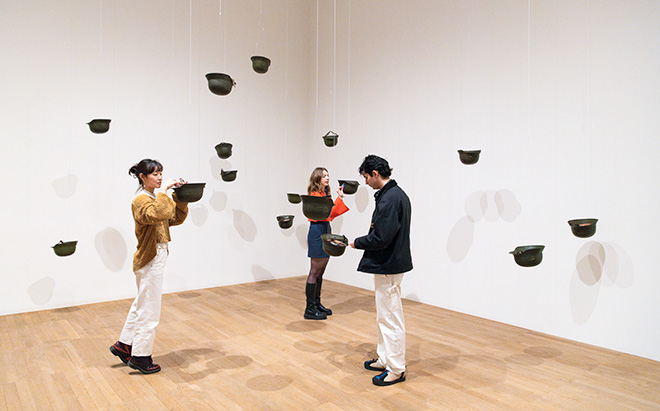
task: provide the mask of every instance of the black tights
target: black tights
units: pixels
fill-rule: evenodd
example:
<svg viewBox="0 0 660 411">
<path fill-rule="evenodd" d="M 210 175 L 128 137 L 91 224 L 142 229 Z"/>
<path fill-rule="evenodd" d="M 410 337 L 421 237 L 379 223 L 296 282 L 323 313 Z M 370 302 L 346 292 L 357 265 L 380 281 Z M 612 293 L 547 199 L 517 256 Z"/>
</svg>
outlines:
<svg viewBox="0 0 660 411">
<path fill-rule="evenodd" d="M 312 284 L 316 284 L 317 280 L 321 278 L 329 261 L 329 257 L 327 258 L 310 258 L 310 269 L 307 280 L 307 283 Z"/>
</svg>

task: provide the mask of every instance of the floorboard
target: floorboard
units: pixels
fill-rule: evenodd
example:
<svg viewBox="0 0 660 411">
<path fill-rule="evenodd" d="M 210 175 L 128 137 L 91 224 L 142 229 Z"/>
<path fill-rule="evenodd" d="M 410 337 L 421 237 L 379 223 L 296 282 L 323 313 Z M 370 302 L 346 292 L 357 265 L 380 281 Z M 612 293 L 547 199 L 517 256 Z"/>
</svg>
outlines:
<svg viewBox="0 0 660 411">
<path fill-rule="evenodd" d="M 325 280 L 323 302 L 335 312 L 325 321 L 303 320 L 304 276 L 170 294 L 163 296 L 163 311 L 154 348 L 154 358 L 164 369 L 159 373 L 145 376 L 125 366 L 107 350 L 117 338 L 132 301 L 124 300 L 0 317 L 2 353 L 0 357 L 0 408 L 10 410 L 319 410 L 660 410 L 660 363 L 410 301 L 404 300 L 407 334 L 408 375 L 405 383 L 379 388 L 370 383 L 375 373 L 363 369 L 363 362 L 375 356 L 376 331 L 373 292 Z"/>
</svg>

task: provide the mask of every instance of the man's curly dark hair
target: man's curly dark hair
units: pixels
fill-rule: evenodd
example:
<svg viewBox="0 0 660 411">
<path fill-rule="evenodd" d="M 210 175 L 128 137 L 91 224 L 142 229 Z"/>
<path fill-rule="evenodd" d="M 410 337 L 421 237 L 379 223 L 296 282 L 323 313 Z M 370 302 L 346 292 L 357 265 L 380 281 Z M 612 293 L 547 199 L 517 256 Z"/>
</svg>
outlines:
<svg viewBox="0 0 660 411">
<path fill-rule="evenodd" d="M 364 173 L 371 175 L 374 170 L 379 172 L 380 175 L 386 178 L 390 177 L 393 169 L 389 167 L 387 160 L 378 156 L 374 155 L 369 155 L 364 158 L 362 163 L 359 168 L 360 176 Z"/>
</svg>

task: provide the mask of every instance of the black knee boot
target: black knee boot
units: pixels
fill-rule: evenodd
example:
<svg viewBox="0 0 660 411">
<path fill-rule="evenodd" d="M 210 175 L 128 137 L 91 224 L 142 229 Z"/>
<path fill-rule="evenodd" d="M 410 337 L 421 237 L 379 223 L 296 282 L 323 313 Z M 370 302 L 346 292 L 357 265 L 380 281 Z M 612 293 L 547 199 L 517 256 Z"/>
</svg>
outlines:
<svg viewBox="0 0 660 411">
<path fill-rule="evenodd" d="M 318 310 L 315 302 L 317 284 L 306 283 L 306 308 L 304 314 L 304 318 L 307 319 L 322 320 L 327 318 L 326 314 Z"/>
<path fill-rule="evenodd" d="M 322 284 L 322 277 L 317 278 L 315 297 L 316 306 L 317 310 L 327 315 L 327 316 L 332 315 L 332 310 L 327 308 L 322 305 L 320 299 Z"/>
</svg>

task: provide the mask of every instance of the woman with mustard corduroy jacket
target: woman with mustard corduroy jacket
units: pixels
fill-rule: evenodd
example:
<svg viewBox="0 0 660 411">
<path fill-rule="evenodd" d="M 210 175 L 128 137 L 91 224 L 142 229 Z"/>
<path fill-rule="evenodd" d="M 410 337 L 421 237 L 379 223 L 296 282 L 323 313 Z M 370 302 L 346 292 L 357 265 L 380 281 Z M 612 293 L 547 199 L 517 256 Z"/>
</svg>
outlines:
<svg viewBox="0 0 660 411">
<path fill-rule="evenodd" d="M 138 292 L 129 312 L 118 341 L 110 347 L 110 351 L 124 363 L 144 374 L 159 372 L 161 367 L 152 361 L 152 351 L 157 327 L 160 318 L 162 289 L 165 262 L 169 253 L 167 243 L 171 240 L 169 227 L 183 223 L 188 213 L 188 204 L 177 200 L 175 193 L 168 197 L 168 190 L 179 185 L 179 181 L 171 178 L 163 182 L 163 165 L 156 160 L 144 159 L 130 168 L 129 173 L 139 180 L 141 186 L 132 202 L 132 212 L 135 223 L 135 232 L 138 242 L 133 261 L 133 270 L 135 274 Z"/>
</svg>

